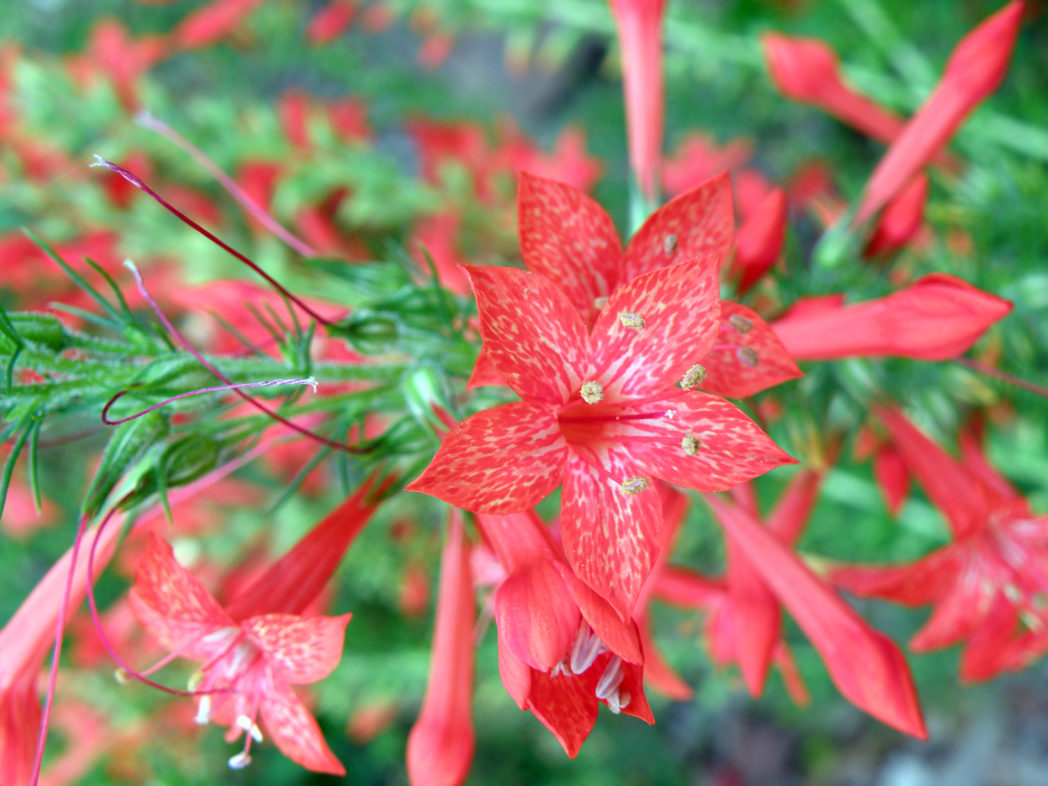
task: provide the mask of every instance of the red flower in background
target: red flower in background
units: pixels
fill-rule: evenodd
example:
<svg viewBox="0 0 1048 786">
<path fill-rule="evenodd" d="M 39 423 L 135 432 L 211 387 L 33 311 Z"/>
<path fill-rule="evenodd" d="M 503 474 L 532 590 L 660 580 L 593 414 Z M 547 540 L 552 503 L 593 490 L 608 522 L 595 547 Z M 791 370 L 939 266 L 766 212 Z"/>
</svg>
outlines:
<svg viewBox="0 0 1048 786">
<path fill-rule="evenodd" d="M 630 164 L 641 191 L 649 200 L 654 200 L 660 176 L 664 114 L 664 98 L 661 31 L 664 0 L 609 0 L 618 33 L 623 60 L 623 75 Z"/>
<path fill-rule="evenodd" d="M 966 351 L 994 324 L 1010 312 L 1013 305 L 1008 301 L 978 289 L 957 278 L 944 274 L 932 274 L 923 277 L 904 289 L 883 297 L 848 305 L 843 304 L 843 295 L 804 299 L 771 325 L 772 330 L 791 355 L 799 360 L 820 360 L 859 356 L 891 356 L 943 361 Z"/>
<path fill-rule="evenodd" d="M 822 580 L 816 576 L 784 543 L 796 537 L 802 517 L 785 516 L 778 537 L 756 519 L 751 511 L 710 495 L 706 498 L 731 545 L 730 552 L 750 563 L 734 589 L 740 608 L 746 611 L 748 624 L 735 627 L 736 654 L 752 689 L 762 683 L 756 679 L 766 673 L 778 636 L 778 619 L 769 606 L 773 599 L 783 605 L 819 652 L 834 683 L 847 699 L 882 722 L 924 740 L 927 734 L 909 668 L 903 655 L 892 641 L 871 627 Z"/>
<path fill-rule="evenodd" d="M 655 477 L 700 491 L 724 489 L 791 461 L 760 429 L 728 402 L 694 389 L 706 371 L 701 364 L 724 334 L 716 276 L 730 242 L 730 219 L 707 208 L 718 199 L 726 207 L 726 182 L 682 196 L 652 216 L 622 255 L 608 216 L 579 192 L 561 184 L 527 178 L 521 200 L 521 246 L 531 273 L 509 268 L 470 268 L 486 353 L 504 381 L 524 399 L 473 415 L 451 431 L 428 469 L 410 487 L 476 512 L 509 513 L 531 508 L 563 482 L 562 532 L 565 551 L 575 573 L 627 616 L 658 553 L 661 507 L 657 491 L 647 488 Z M 733 312 L 725 322 L 740 336 L 756 332 L 752 319 Z M 742 369 L 760 352 L 732 347 L 726 353 Z M 528 182 L 543 188 L 544 200 L 528 196 Z M 564 282 L 564 290 L 542 273 Z M 664 268 L 673 259 L 688 260 Z"/>
<path fill-rule="evenodd" d="M 1048 650 L 1048 516 L 1034 516 L 1024 498 L 990 466 L 973 435 L 962 436 L 962 460 L 958 461 L 922 433 L 897 410 L 883 410 L 879 414 L 901 459 L 948 521 L 953 541 L 912 564 L 892 566 L 845 566 L 833 571 L 833 581 L 856 594 L 881 598 L 910 606 L 934 605 L 933 614 L 909 644 L 917 652 L 935 650 L 963 641 L 960 675 L 966 681 L 985 680 L 1005 671 L 1021 669 Z"/>
<path fill-rule="evenodd" d="M 947 141 L 975 107 L 993 93 L 1003 81 L 1020 26 L 1024 5 L 1020 0 L 1015 0 L 974 29 L 957 45 L 946 65 L 940 82 L 900 133 L 875 169 L 866 185 L 864 198 L 858 209 L 855 221 L 860 222 L 870 217 L 890 200 L 919 170 L 939 153 Z"/>
</svg>

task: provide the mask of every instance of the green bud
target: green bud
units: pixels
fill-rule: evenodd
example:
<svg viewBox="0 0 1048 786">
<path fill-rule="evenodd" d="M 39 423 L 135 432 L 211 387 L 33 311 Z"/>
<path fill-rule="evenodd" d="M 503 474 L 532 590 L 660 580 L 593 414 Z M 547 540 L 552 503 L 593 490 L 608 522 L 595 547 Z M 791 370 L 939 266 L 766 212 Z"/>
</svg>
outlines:
<svg viewBox="0 0 1048 786">
<path fill-rule="evenodd" d="M 92 516 L 96 514 L 122 476 L 129 473 L 148 450 L 168 434 L 169 425 L 166 417 L 157 410 L 148 414 L 115 427 L 113 435 L 107 444 L 99 467 L 86 494 L 82 509 L 85 515 Z"/>
</svg>

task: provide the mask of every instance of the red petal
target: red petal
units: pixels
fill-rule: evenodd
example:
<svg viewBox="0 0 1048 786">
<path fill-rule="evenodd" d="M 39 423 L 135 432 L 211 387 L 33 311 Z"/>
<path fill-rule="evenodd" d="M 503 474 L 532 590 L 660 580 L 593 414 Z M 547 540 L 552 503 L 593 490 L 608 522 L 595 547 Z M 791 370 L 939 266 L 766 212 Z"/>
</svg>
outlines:
<svg viewBox="0 0 1048 786">
<path fill-rule="evenodd" d="M 962 40 L 951 55 L 939 84 L 893 143 L 872 174 L 865 188 L 865 196 L 856 214 L 856 222 L 864 221 L 884 205 L 927 163 L 933 158 L 975 107 L 996 90 L 1004 78 L 1018 32 L 1024 7 L 1022 2 L 1016 0 L 983 22 Z"/>
<path fill-rule="evenodd" d="M 915 236 L 922 224 L 925 204 L 927 199 L 929 184 L 927 175 L 920 173 L 887 204 L 876 225 L 863 253 L 867 257 L 891 254 L 901 249 Z"/>
<path fill-rule="evenodd" d="M 736 237 L 735 250 L 728 277 L 735 281 L 739 292 L 744 293 L 760 280 L 778 259 L 784 242 L 789 203 L 783 188 L 774 188 L 759 204 L 752 215 L 741 225 Z"/>
<path fill-rule="evenodd" d="M 525 173 L 521 174 L 518 196 L 519 231 L 522 257 L 525 265 L 531 272 L 540 274 L 560 285 L 588 325 L 599 309 L 594 306 L 595 299 L 609 295 L 620 282 L 621 247 L 618 235 L 609 216 L 597 203 L 580 191 L 566 184 Z"/>
<path fill-rule="evenodd" d="M 976 479 L 956 460 L 920 431 L 899 410 L 879 409 L 878 415 L 887 428 L 891 440 L 901 459 L 917 479 L 930 499 L 947 518 L 955 537 L 960 538 L 986 526 L 989 511 Z"/>
<path fill-rule="evenodd" d="M 214 645 L 198 644 L 200 637 L 223 628 L 236 628 L 236 624 L 198 580 L 175 560 L 170 545 L 151 531 L 148 536 L 145 556 L 136 573 L 135 586 L 129 591 L 129 600 L 136 615 L 149 630 L 168 650 L 177 651 L 191 659 L 206 660 L 215 655 Z"/>
<path fill-rule="evenodd" d="M 877 450 L 874 459 L 874 473 L 876 481 L 885 499 L 888 511 L 892 516 L 896 516 L 906 498 L 909 487 L 909 474 L 904 463 L 895 449 L 889 446 L 883 446 Z"/>
<path fill-rule="evenodd" d="M 314 15 L 307 26 L 306 35 L 311 44 L 320 45 L 328 43 L 336 38 L 348 28 L 356 11 L 356 2 L 352 0 L 332 0 Z"/>
<path fill-rule="evenodd" d="M 724 490 L 769 471 L 779 465 L 796 462 L 779 448 L 759 427 L 736 407 L 723 399 L 696 391 L 690 391 L 660 400 L 650 401 L 623 409 L 625 417 L 618 427 L 616 436 L 627 444 L 635 462 L 654 475 L 675 485 L 702 491 Z M 625 419 L 633 410 L 665 410 L 666 417 L 641 421 Z M 694 455 L 688 455 L 684 443 L 689 434 L 693 439 Z"/>
<path fill-rule="evenodd" d="M 718 326 L 719 296 L 716 260 L 709 256 L 638 276 L 615 291 L 599 316 L 593 329 L 594 365 L 599 371 L 595 376 L 603 385 L 606 397 L 633 397 L 657 393 L 678 382 L 708 351 Z M 626 327 L 619 316 L 624 312 L 638 316 L 645 322 L 640 329 Z"/>
<path fill-rule="evenodd" d="M 962 576 L 960 580 L 943 597 L 939 598 L 931 616 L 928 620 L 909 642 L 910 649 L 916 652 L 926 652 L 948 647 L 974 634 L 986 622 L 986 616 L 990 603 L 999 599 L 984 594 L 979 586 L 973 582 L 965 582 Z"/>
<path fill-rule="evenodd" d="M 922 606 L 939 601 L 951 591 L 961 569 L 960 552 L 954 547 L 945 547 L 913 563 L 902 565 L 846 565 L 833 568 L 829 576 L 832 583 L 853 593 L 862 596 L 875 597 L 908 606 Z"/>
<path fill-rule="evenodd" d="M 263 0 L 216 0 L 193 12 L 182 20 L 173 33 L 174 40 L 180 48 L 195 48 L 208 46 L 231 34 Z"/>
<path fill-rule="evenodd" d="M 523 661 L 539 671 L 548 671 L 566 656 L 581 620 L 579 610 L 554 565 L 546 561 L 537 561 L 511 575 L 497 589 L 494 599 L 494 609 L 501 640 Z"/>
<path fill-rule="evenodd" d="M 621 283 L 663 267 L 699 257 L 706 259 L 716 272 L 727 257 L 733 241 L 734 223 L 730 182 L 727 173 L 721 173 L 665 204 L 650 216 L 630 241 L 623 255 Z"/>
<path fill-rule="evenodd" d="M 314 718 L 290 688 L 284 687 L 266 696 L 262 701 L 260 709 L 265 730 L 279 750 L 291 760 L 310 770 L 338 775 L 345 775 L 345 769 L 328 747 Z"/>
<path fill-rule="evenodd" d="M 785 95 L 794 100 L 815 105 L 846 123 L 880 141 L 889 142 L 901 133 L 904 125 L 900 118 L 841 82 L 836 54 L 822 40 L 794 37 L 770 33 L 762 36 L 762 44 L 770 75 L 777 88 Z"/>
<path fill-rule="evenodd" d="M 490 358 L 507 384 L 524 398 L 562 404 L 578 392 L 589 365 L 589 342 L 585 325 L 563 290 L 543 276 L 511 268 L 477 267 L 467 269 L 477 300 L 483 341 Z"/>
<path fill-rule="evenodd" d="M 466 510 L 496 513 L 509 513 L 529 509 L 550 494 L 561 482 L 567 447 L 551 409 L 541 404 L 516 402 L 485 410 L 468 418 L 450 431 L 430 465 L 407 489 L 435 496 Z"/>
<path fill-rule="evenodd" d="M 1020 493 L 990 464 L 982 448 L 980 438 L 970 430 L 966 429 L 960 434 L 960 445 L 961 463 L 970 474 L 978 478 L 987 493 L 995 497 L 1002 504 L 1021 503 L 1025 501 Z"/>
<path fill-rule="evenodd" d="M 650 630 L 650 623 L 645 615 L 639 619 L 638 623 L 644 655 L 644 681 L 657 692 L 675 701 L 689 701 L 695 692 L 672 668 L 664 659 L 655 642 Z"/>
<path fill-rule="evenodd" d="M 574 575 L 566 564 L 559 562 L 557 566 L 561 571 L 561 575 L 582 615 L 593 631 L 610 650 L 624 660 L 638 664 L 643 662 L 643 655 L 637 627 L 632 620 L 623 620 L 615 609 L 601 596 Z"/>
<path fill-rule="evenodd" d="M 751 696 L 755 698 L 761 696 L 776 646 L 781 637 L 781 615 L 778 601 L 731 537 L 726 537 L 728 594 L 727 601 L 731 608 L 734 622 L 733 629 L 736 658 Z"/>
<path fill-rule="evenodd" d="M 906 660 L 896 645 L 887 637 L 871 628 L 861 617 L 753 518 L 740 509 L 709 496 L 708 501 L 725 532 L 735 540 L 822 656 L 832 679 L 844 695 L 857 706 L 889 725 L 921 739 L 928 737 Z"/>
<path fill-rule="evenodd" d="M 565 469 L 562 496 L 562 539 L 567 558 L 576 575 L 614 606 L 624 619 L 628 617 L 657 555 L 661 522 L 661 500 L 657 489 L 651 486 L 636 493 L 624 494 L 619 487 L 624 481 L 643 475 L 622 451 L 609 450 L 604 457 L 584 460 L 576 455 L 570 456 Z"/>
<path fill-rule="evenodd" d="M 933 274 L 921 278 L 911 286 L 885 297 L 833 309 L 824 308 L 789 314 L 771 326 L 788 352 L 797 360 L 818 360 L 862 356 L 894 356 L 936 360 L 952 358 L 971 347 L 990 326 L 1005 316 L 1012 308 L 1011 303 L 945 274 Z"/>
<path fill-rule="evenodd" d="M 723 299 L 720 303 L 720 320 L 718 340 L 714 348 L 700 361 L 707 371 L 707 375 L 701 386 L 705 391 L 732 398 L 744 398 L 786 381 L 803 375 L 770 326 L 750 308 Z M 732 317 L 743 326 L 742 331 L 733 325 Z M 753 356 L 743 347 L 753 351 Z"/>
<path fill-rule="evenodd" d="M 667 566 L 657 574 L 654 594 L 662 601 L 671 605 L 687 608 L 701 608 L 721 599 L 726 595 L 726 587 L 724 582 L 708 578 L 690 569 Z"/>
<path fill-rule="evenodd" d="M 308 618 L 287 614 L 267 614 L 246 619 L 242 624 L 242 628 L 264 652 L 277 677 L 291 684 L 308 684 L 324 678 L 337 666 L 342 654 L 346 626 L 352 615 L 346 614 L 335 617 L 324 616 Z"/>
<path fill-rule="evenodd" d="M 630 699 L 628 704 L 621 708 L 622 712 L 645 721 L 649 724 L 654 724 L 654 719 L 644 691 L 643 682 L 644 667 L 640 664 L 623 662 L 622 667 L 624 676 L 620 686 L 620 693 L 629 693 Z M 602 663 L 599 658 L 592 668 L 596 669 Z"/>
<path fill-rule="evenodd" d="M 555 737 L 570 758 L 575 758 L 597 719 L 599 703 L 594 692 L 599 675 L 595 665 L 582 675 L 560 675 L 556 677 L 532 670 L 530 688 L 525 705 Z"/>
<path fill-rule="evenodd" d="M 767 516 L 767 527 L 781 543 L 790 546 L 794 545 L 806 526 L 816 502 L 824 473 L 801 469 L 791 480 L 778 499 L 774 508 Z"/>
<path fill-rule="evenodd" d="M 501 386 L 506 384 L 487 351 L 482 346 L 478 354 L 474 368 L 466 386 L 467 390 L 488 386 Z"/>
</svg>

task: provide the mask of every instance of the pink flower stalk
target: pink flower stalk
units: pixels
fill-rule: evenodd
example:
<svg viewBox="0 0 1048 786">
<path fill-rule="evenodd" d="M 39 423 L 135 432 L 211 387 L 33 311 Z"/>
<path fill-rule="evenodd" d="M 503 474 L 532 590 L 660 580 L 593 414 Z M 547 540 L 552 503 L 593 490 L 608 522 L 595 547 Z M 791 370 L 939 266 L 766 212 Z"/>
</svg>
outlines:
<svg viewBox="0 0 1048 786">
<path fill-rule="evenodd" d="M 858 356 L 891 356 L 933 360 L 943 360 L 956 356 L 971 347 L 991 326 L 1011 311 L 1012 304 L 1008 301 L 978 289 L 955 277 L 944 274 L 930 274 L 904 289 L 884 297 L 845 306 L 841 296 L 800 303 L 770 326 L 789 353 L 798 360 L 820 360 Z"/>
<path fill-rule="evenodd" d="M 411 786 L 456 786 L 466 780 L 472 763 L 474 744 L 474 730 L 471 716 L 475 643 L 473 635 L 474 605 L 469 546 L 464 538 L 461 517 L 456 510 L 449 517 L 447 542 L 442 555 L 440 584 L 432 655 L 426 693 L 419 716 L 409 735 L 407 745 L 407 770 Z"/>
<path fill-rule="evenodd" d="M 832 680 L 847 699 L 879 720 L 905 733 L 926 740 L 927 734 L 909 668 L 903 655 L 892 641 L 871 627 L 821 579 L 817 578 L 791 550 L 741 506 L 708 495 L 707 500 L 726 536 L 755 572 L 742 588 L 744 602 L 752 603 L 761 596 L 752 593 L 753 580 L 762 580 L 768 590 L 788 611 L 822 656 Z M 741 642 L 754 641 L 764 647 L 772 638 L 765 627 L 765 635 L 760 636 L 749 630 L 740 630 Z M 764 656 L 754 664 L 763 667 Z"/>
<path fill-rule="evenodd" d="M 994 92 L 1003 80 L 1018 33 L 1024 9 L 1022 0 L 1014 0 L 969 33 L 955 48 L 936 87 L 918 111 L 909 121 L 878 164 L 866 185 L 863 199 L 854 218 L 857 223 L 866 220 L 887 203 L 926 164 L 940 152 L 947 141 L 977 105 Z"/>
<path fill-rule="evenodd" d="M 654 202 L 660 178 L 664 113 L 664 97 L 661 30 L 665 1 L 661 0 L 608 0 L 615 20 L 623 61 L 624 96 L 626 111 L 630 164 L 641 191 L 648 200 Z"/>
<path fill-rule="evenodd" d="M 301 616 L 327 584 L 343 555 L 376 508 L 374 498 L 383 489 L 371 479 L 320 522 L 296 546 L 223 609 L 196 578 L 176 562 L 168 543 L 152 533 L 128 601 L 143 624 L 167 649 L 180 656 L 205 662 L 189 685 L 199 697 L 197 722 L 214 722 L 231 727 L 226 740 L 233 741 L 244 731 L 244 749 L 230 759 L 230 767 L 241 768 L 250 763 L 250 743 L 262 740 L 259 719 L 281 752 L 302 766 L 315 771 L 344 774 L 342 766 L 328 748 L 313 717 L 290 686 L 316 682 L 331 673 L 341 657 L 345 627 L 351 616 Z"/>
<path fill-rule="evenodd" d="M 840 76 L 837 55 L 822 40 L 787 36 L 775 33 L 768 33 L 762 36 L 762 45 L 770 76 L 777 88 L 785 95 L 793 100 L 814 105 L 873 138 L 886 143 L 892 142 L 902 131 L 905 125 L 903 119 L 847 85 Z"/>
<path fill-rule="evenodd" d="M 1023 669 L 1048 650 L 1048 516 L 1032 514 L 1027 501 L 989 464 L 975 437 L 963 435 L 960 462 L 921 432 L 898 410 L 886 409 L 878 412 L 903 461 L 947 520 L 953 537 L 949 544 L 912 563 L 903 565 L 859 565 L 838 567 L 832 574 L 833 582 L 859 595 L 876 597 L 909 606 L 933 605 L 933 614 L 908 644 L 915 652 L 929 651 L 964 642 L 959 676 L 966 681 L 988 680 L 1004 671 Z"/>
<path fill-rule="evenodd" d="M 477 526 L 498 560 L 502 573 L 492 602 L 499 636 L 499 665 L 504 685 L 521 709 L 529 710 L 551 731 L 569 756 L 574 758 L 595 723 L 601 702 L 616 713 L 623 712 L 653 723 L 642 687 L 642 655 L 635 623 L 623 620 L 613 607 L 574 575 L 553 536 L 533 511 L 503 516 L 478 513 Z"/>
<path fill-rule="evenodd" d="M 872 257 L 892 254 L 906 246 L 918 233 L 922 226 L 925 204 L 927 199 L 929 184 L 927 175 L 919 172 L 887 205 L 878 220 L 863 252 L 865 257 Z"/>
</svg>

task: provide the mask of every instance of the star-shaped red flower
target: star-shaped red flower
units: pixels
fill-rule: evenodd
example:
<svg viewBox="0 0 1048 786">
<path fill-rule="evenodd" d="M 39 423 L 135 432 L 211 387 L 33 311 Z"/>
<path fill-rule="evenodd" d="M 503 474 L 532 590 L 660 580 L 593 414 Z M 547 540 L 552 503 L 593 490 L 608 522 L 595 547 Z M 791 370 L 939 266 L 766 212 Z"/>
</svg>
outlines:
<svg viewBox="0 0 1048 786">
<path fill-rule="evenodd" d="M 577 265 L 566 289 L 539 273 L 509 268 L 475 267 L 468 270 L 478 303 L 480 327 L 486 353 L 502 379 L 523 400 L 480 412 L 454 427 L 427 470 L 410 487 L 471 511 L 504 514 L 529 509 L 562 484 L 562 528 L 564 551 L 574 572 L 627 617 L 653 564 L 660 542 L 661 506 L 658 492 L 649 486 L 656 477 L 679 486 L 707 491 L 726 489 L 792 460 L 740 411 L 724 400 L 694 389 L 707 372 L 702 361 L 715 349 L 722 324 L 717 276 L 727 248 L 723 242 L 705 243 L 682 212 L 667 212 L 668 206 L 651 217 L 622 256 L 609 242 L 608 233 L 578 220 L 568 233 L 563 223 L 548 226 L 548 243 L 535 227 L 522 228 L 522 247 L 530 268 L 559 254 L 566 265 L 569 255 L 561 244 L 569 240 L 590 268 Z M 609 271 L 608 262 L 646 270 L 619 284 Z M 756 323 L 744 318 L 741 334 L 752 332 Z M 665 267 L 667 250 L 682 262 Z M 580 193 L 567 189 L 564 198 L 581 199 Z M 563 265 L 548 264 L 545 269 L 553 273 Z"/>
</svg>

